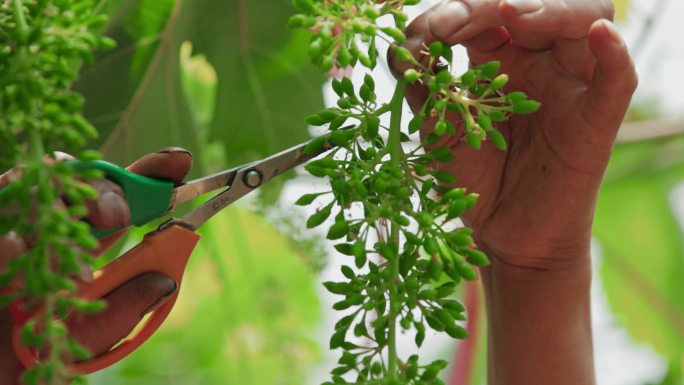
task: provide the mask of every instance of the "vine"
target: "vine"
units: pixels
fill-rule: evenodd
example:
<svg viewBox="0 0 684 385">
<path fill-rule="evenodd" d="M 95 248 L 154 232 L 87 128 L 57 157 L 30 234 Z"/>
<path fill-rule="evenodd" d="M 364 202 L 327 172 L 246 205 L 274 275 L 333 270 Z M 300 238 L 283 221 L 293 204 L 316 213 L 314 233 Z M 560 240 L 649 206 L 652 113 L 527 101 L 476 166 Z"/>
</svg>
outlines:
<svg viewBox="0 0 684 385">
<path fill-rule="evenodd" d="M 102 177 L 98 172 L 86 171 L 77 173 L 63 163 L 56 161 L 56 150 L 77 153 L 80 160 L 92 160 L 100 156 L 93 150 L 80 151 L 98 132 L 80 114 L 84 99 L 70 89 L 81 63 L 93 61 L 93 50 L 113 48 L 113 40 L 95 34 L 106 24 L 106 17 L 97 14 L 98 4 L 91 0 L 4 0 L 0 6 L 0 172 L 19 165 L 10 176 L 11 185 L 0 192 L 0 237 L 13 232 L 27 240 L 31 247 L 20 257 L 10 262 L 5 271 L 0 272 L 0 288 L 18 279 L 24 279 L 19 289 L 0 298 L 0 307 L 15 301 L 28 308 L 42 306 L 45 310 L 41 315 L 29 321 L 22 331 L 22 342 L 40 351 L 41 363 L 23 373 L 23 382 L 28 385 L 41 383 L 70 384 L 74 379 L 67 366 L 69 360 L 86 358 L 89 353 L 68 336 L 64 320 L 71 310 L 90 312 L 101 310 L 103 303 L 82 301 L 66 293 L 72 293 L 77 289 L 74 279 L 80 272 L 81 266 L 93 262 L 87 251 L 97 246 L 97 240 L 91 236 L 89 226 L 78 219 L 86 215 L 86 200 L 95 198 L 96 192 L 86 181 Z"/>
<path fill-rule="evenodd" d="M 307 118 L 308 124 L 327 127 L 327 133 L 313 140 L 305 150 L 317 151 L 331 142 L 337 146 L 326 156 L 309 163 L 305 168 L 311 175 L 328 178 L 330 191 L 303 195 L 296 204 L 307 205 L 317 202 L 322 206 L 307 220 L 307 227 L 314 228 L 333 218 L 327 233 L 327 239 L 338 241 L 336 250 L 354 261 L 341 267 L 344 281 L 323 283 L 329 292 L 343 297 L 332 308 L 348 313 L 337 322 L 329 348 L 343 350 L 329 384 L 444 384 L 438 377 L 447 364 L 444 359 L 422 364 L 416 354 L 402 359 L 396 349 L 398 329 L 415 331 L 415 343 L 419 348 L 424 341 L 427 327 L 458 339 L 465 338 L 467 333 L 460 323 L 465 320 L 464 306 L 452 297 L 460 281 L 477 279 L 476 267 L 489 264 L 486 255 L 474 246 L 471 228 L 458 225 L 457 219 L 476 204 L 477 195 L 453 186 L 457 178 L 438 165 L 454 160 L 450 149 L 439 144 L 442 137 L 456 135 L 476 150 L 488 139 L 499 150 L 506 151 L 504 136 L 496 129 L 496 123 L 504 121 L 512 114 L 527 114 L 536 111 L 540 105 L 521 92 L 504 92 L 508 77 L 499 73 L 499 62 L 491 62 L 475 66 L 458 76 L 451 73 L 452 50 L 439 41 L 424 47 L 418 58 L 402 46 L 407 19 L 403 7 L 418 4 L 420 0 L 293 0 L 298 13 L 290 19 L 290 27 L 310 29 L 312 36 L 308 51 L 312 62 L 324 71 L 360 65 L 371 70 L 377 66 L 377 39 L 387 41 L 395 57 L 409 65 L 397 82 L 392 99 L 384 104 L 376 99 L 374 79 L 367 73 L 358 89 L 349 78 L 332 79 L 332 87 L 338 97 L 337 106 L 325 109 Z M 430 91 L 421 109 L 408 123 L 406 132 L 402 132 L 402 108 L 406 86 L 420 83 Z M 409 148 L 406 142 L 427 123 L 433 126 L 416 147 Z M 454 115 L 459 117 L 459 130 L 450 120 Z M 383 125 L 381 118 L 389 114 L 389 126 Z M 389 17 L 394 25 L 386 26 Z"/>
</svg>

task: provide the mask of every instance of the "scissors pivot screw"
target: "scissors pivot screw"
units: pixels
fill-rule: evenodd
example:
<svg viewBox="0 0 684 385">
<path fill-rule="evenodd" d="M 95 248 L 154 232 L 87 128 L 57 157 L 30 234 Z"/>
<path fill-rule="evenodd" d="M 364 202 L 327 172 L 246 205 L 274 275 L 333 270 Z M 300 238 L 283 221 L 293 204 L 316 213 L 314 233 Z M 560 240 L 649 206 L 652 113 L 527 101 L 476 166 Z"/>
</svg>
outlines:
<svg viewBox="0 0 684 385">
<path fill-rule="evenodd" d="M 257 187 L 261 184 L 262 180 L 262 176 L 260 172 L 256 170 L 249 170 L 244 176 L 244 183 L 248 186 L 252 188 L 256 188 Z"/>
</svg>

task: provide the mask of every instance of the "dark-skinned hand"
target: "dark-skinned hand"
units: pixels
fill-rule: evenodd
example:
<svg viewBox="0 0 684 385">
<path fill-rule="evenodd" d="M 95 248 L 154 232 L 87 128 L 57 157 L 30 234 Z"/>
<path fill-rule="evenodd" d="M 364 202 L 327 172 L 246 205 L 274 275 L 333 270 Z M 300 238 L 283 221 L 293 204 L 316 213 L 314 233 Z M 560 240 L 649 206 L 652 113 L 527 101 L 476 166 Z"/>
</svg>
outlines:
<svg viewBox="0 0 684 385">
<path fill-rule="evenodd" d="M 105 352 L 130 333 L 143 316 L 163 304 L 176 291 L 176 283 L 169 278 L 157 273 L 147 273 L 129 281 L 110 293 L 104 298 L 107 303 L 106 309 L 96 314 L 74 314 L 66 321 L 70 332 L 80 344 L 87 348 L 95 355 Z M 93 187 L 99 192 L 98 199 L 87 203 L 88 211 L 86 221 L 104 230 L 117 228 L 128 225 L 130 213 L 121 188 L 113 182 L 106 179 L 92 182 Z M 188 151 L 178 148 L 168 148 L 155 153 L 146 155 L 130 165 L 127 169 L 138 174 L 158 179 L 170 180 L 178 184 L 182 182 L 192 165 L 192 156 Z M 0 309 L 0 385 L 17 385 L 21 367 L 14 353 L 11 341 L 11 333 L 13 321 L 7 309 Z M 24 239 L 11 232 L 0 238 L 0 271 L 4 269 L 9 261 L 22 255 L 31 245 L 30 239 Z M 92 253 L 97 256 L 112 245 L 125 232 L 120 232 L 101 240 L 99 249 Z M 20 176 L 20 169 L 13 169 L 0 176 L 0 188 L 4 187 Z M 20 278 L 0 290 L 0 294 L 10 292 L 23 283 Z M 79 279 L 88 282 L 92 277 L 90 269 L 84 268 Z M 59 154 L 58 158 L 69 158 L 64 154 Z"/>
<path fill-rule="evenodd" d="M 451 0 L 441 2 L 408 25 L 406 46 L 418 59 L 425 44 L 438 41 L 451 45 L 463 45 L 472 64 L 480 64 L 495 60 L 501 61 L 501 72 L 511 76 L 507 89 L 525 92 L 543 104 L 538 112 L 527 116 L 512 116 L 509 121 L 497 126 L 508 141 L 508 152 L 502 152 L 485 142 L 479 151 L 471 149 L 457 136 L 441 143 L 453 149 L 455 161 L 444 167 L 457 176 L 460 185 L 480 194 L 478 205 L 464 216 L 465 223 L 474 228 L 477 243 L 499 262 L 531 269 L 561 269 L 574 262 L 577 251 L 588 247 L 596 195 L 618 130 L 637 84 L 637 75 L 624 42 L 611 22 L 613 7 L 609 0 L 507 0 Z M 427 95 L 425 87 L 414 85 L 407 90 L 407 99 L 414 112 L 420 109 Z M 395 73 L 407 68 L 405 63 L 393 60 Z M 435 121 L 427 121 L 422 133 L 432 130 Z"/>
</svg>

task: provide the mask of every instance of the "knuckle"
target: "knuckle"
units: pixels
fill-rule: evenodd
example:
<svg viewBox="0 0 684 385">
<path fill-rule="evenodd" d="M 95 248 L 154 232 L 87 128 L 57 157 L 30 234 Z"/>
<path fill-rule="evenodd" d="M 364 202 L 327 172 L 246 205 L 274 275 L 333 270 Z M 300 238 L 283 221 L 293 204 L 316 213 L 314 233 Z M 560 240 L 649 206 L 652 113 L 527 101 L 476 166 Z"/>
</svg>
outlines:
<svg viewBox="0 0 684 385">
<path fill-rule="evenodd" d="M 610 0 L 601 0 L 600 3 L 600 17 L 603 18 L 613 21 L 615 13 L 615 8 L 613 2 Z"/>
<path fill-rule="evenodd" d="M 130 210 L 126 202 L 121 195 L 111 191 L 106 191 L 100 195 L 97 201 L 93 206 L 93 210 L 89 214 L 89 218 L 95 226 L 105 230 L 114 229 L 127 225 L 130 220 Z"/>
<path fill-rule="evenodd" d="M 111 192 L 120 196 L 123 196 L 123 191 L 121 187 L 116 183 L 108 179 L 100 179 L 89 182 L 94 189 L 98 192 L 98 194 L 102 195 L 108 192 Z"/>
</svg>

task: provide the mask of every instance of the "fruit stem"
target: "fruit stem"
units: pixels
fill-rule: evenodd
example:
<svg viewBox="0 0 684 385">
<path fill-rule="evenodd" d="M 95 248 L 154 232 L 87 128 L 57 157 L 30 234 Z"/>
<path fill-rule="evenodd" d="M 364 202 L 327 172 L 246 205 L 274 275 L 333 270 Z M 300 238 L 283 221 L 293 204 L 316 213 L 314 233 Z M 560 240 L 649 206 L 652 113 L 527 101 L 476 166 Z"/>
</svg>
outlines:
<svg viewBox="0 0 684 385">
<path fill-rule="evenodd" d="M 397 382 L 398 378 L 398 361 L 396 345 L 397 317 L 399 312 L 400 300 L 398 297 L 396 281 L 399 279 L 399 256 L 395 255 L 389 262 L 391 280 L 389 284 L 390 299 L 388 321 L 388 378 L 392 384 Z M 403 80 L 399 80 L 390 103 L 391 108 L 390 127 L 388 144 L 390 149 L 390 163 L 397 169 L 401 168 L 402 161 L 404 156 L 401 144 L 401 121 L 404 96 L 406 88 L 406 84 Z M 389 243 L 398 245 L 400 226 L 392 221 L 391 226 Z"/>
</svg>

